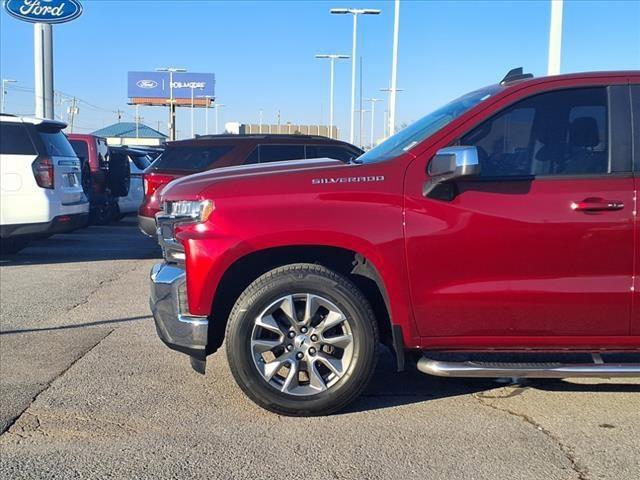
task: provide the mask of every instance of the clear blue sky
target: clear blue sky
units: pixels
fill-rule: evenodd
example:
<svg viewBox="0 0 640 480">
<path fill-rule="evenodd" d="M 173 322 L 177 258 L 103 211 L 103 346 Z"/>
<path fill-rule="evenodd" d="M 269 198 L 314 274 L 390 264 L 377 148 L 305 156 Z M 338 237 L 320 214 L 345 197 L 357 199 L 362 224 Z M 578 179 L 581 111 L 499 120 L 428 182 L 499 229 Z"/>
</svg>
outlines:
<svg viewBox="0 0 640 480">
<path fill-rule="evenodd" d="M 328 122 L 329 63 L 313 58 L 316 53 L 351 53 L 351 17 L 330 15 L 330 7 L 361 7 L 382 9 L 381 16 L 359 17 L 359 53 L 363 58 L 364 97 L 385 98 L 377 107 L 376 136 L 381 135 L 386 95 L 378 90 L 389 85 L 391 62 L 393 3 L 389 1 L 263 1 L 259 2 L 187 1 L 83 1 L 84 13 L 78 20 L 54 27 L 55 89 L 92 104 L 80 103 L 79 131 L 91 131 L 116 121 L 115 109 L 127 111 L 122 120 L 133 120 L 134 108 L 127 105 L 126 78 L 128 70 L 145 70 L 168 65 L 217 74 L 217 100 L 229 106 L 220 110 L 220 121 L 258 122 L 258 109 L 264 109 L 264 123 L 276 121 L 276 111 L 281 110 L 283 122 L 310 123 Z M 520 66 L 537 75 L 545 75 L 550 10 L 549 1 L 401 1 L 398 87 L 406 90 L 398 95 L 398 123 L 410 123 L 434 108 L 467 91 L 499 81 L 509 68 Z M 640 69 L 640 1 L 593 1 L 565 0 L 562 61 L 562 72 L 616 69 Z M 18 90 L 33 88 L 33 26 L 9 17 L 4 10 L 0 16 L 0 72 L 2 77 L 20 81 L 9 89 L 6 109 L 19 113 L 33 112 L 32 92 Z M 336 65 L 336 120 L 343 138 L 347 137 L 350 79 L 350 67 L 347 60 Z M 140 112 L 146 124 L 166 130 L 167 109 L 143 107 Z M 178 128 L 182 137 L 190 133 L 189 110 L 179 110 Z M 196 133 L 204 133 L 204 113 L 196 111 Z"/>
</svg>

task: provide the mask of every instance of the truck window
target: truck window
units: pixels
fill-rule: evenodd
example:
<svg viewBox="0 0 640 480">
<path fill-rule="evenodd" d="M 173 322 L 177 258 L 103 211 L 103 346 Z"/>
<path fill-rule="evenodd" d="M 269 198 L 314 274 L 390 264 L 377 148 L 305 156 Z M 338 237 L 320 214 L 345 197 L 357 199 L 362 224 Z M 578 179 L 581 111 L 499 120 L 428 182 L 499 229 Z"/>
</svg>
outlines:
<svg viewBox="0 0 640 480">
<path fill-rule="evenodd" d="M 83 140 L 70 140 L 70 143 L 79 158 L 89 161 L 89 155 L 87 142 Z"/>
<path fill-rule="evenodd" d="M 31 140 L 26 126 L 21 124 L 0 123 L 0 154 L 17 155 L 36 155 L 37 153 L 36 149 Z"/>
<path fill-rule="evenodd" d="M 170 170 L 184 172 L 199 172 L 210 168 L 219 160 L 235 148 L 232 146 L 178 146 L 180 147 L 167 148 L 153 163 L 152 168 L 155 170 Z"/>
<path fill-rule="evenodd" d="M 283 161 L 301 159 L 305 159 L 305 150 L 304 145 L 271 145 L 267 144 L 260 146 L 260 163 L 265 163 Z"/>
<path fill-rule="evenodd" d="M 461 138 L 460 144 L 478 147 L 482 177 L 494 177 L 605 174 L 611 170 L 608 151 L 607 96 L 605 87 L 561 90 L 536 95 L 519 102 L 481 124 Z"/>
</svg>

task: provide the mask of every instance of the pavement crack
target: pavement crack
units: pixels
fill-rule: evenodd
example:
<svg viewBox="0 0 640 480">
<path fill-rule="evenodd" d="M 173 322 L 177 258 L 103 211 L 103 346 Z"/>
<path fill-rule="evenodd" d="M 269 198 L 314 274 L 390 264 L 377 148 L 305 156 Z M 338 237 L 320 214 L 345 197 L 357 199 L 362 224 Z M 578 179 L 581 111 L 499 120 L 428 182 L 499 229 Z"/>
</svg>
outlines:
<svg viewBox="0 0 640 480">
<path fill-rule="evenodd" d="M 138 263 L 132 267 L 132 268 L 117 272 L 117 273 L 112 276 L 99 281 L 95 287 L 90 291 L 83 300 L 73 305 L 66 310 L 67 313 L 89 303 L 92 297 L 104 286 L 118 280 L 123 276 L 134 271 L 141 267 Z"/>
<path fill-rule="evenodd" d="M 27 411 L 30 408 L 40 395 L 47 391 L 54 382 L 60 378 L 80 360 L 99 345 L 116 330 L 111 328 L 105 335 L 100 338 L 91 346 L 82 352 L 64 369 L 47 383 L 44 386 L 31 400 L 27 406 L 14 417 L 9 419 L 4 425 L 4 428 L 0 432 L 0 436 L 7 434 L 16 434 L 21 437 L 24 435 L 10 431 L 12 426 L 25 414 L 34 415 Z M 38 416 L 36 415 L 38 429 L 40 426 L 40 422 Z"/>
<path fill-rule="evenodd" d="M 566 445 L 556 436 L 537 422 L 531 417 L 525 414 L 503 407 L 493 404 L 487 400 L 493 399 L 510 398 L 512 394 L 504 397 L 498 396 L 484 396 L 480 393 L 470 395 L 482 405 L 518 418 L 528 424 L 532 426 L 542 433 L 554 443 L 558 446 L 561 451 L 570 463 L 572 470 L 576 473 L 578 480 L 589 480 L 587 468 L 579 463 L 572 448 Z"/>
</svg>

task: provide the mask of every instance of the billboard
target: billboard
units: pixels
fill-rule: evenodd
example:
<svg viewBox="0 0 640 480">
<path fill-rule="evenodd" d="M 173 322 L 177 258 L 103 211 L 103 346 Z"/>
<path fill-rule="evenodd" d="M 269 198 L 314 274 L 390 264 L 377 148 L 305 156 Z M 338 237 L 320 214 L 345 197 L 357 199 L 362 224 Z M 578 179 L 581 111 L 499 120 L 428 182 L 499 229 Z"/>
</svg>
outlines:
<svg viewBox="0 0 640 480">
<path fill-rule="evenodd" d="M 137 98 L 154 99 L 169 99 L 171 94 L 170 89 L 170 76 L 169 72 L 141 72 L 133 71 L 128 73 L 128 97 L 131 99 Z M 173 72 L 173 99 L 191 99 L 192 91 L 195 98 L 202 97 L 206 95 L 214 97 L 215 77 L 213 73 Z"/>
</svg>

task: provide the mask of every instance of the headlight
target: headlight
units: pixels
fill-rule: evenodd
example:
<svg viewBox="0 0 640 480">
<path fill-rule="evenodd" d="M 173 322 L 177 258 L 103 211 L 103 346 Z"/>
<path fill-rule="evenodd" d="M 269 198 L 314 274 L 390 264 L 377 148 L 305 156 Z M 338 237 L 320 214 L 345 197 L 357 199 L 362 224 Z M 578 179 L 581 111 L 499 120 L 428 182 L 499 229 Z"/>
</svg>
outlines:
<svg viewBox="0 0 640 480">
<path fill-rule="evenodd" d="M 214 205 L 212 201 L 208 200 L 192 201 L 183 200 L 179 201 L 166 201 L 163 209 L 165 214 L 178 219 L 200 223 L 207 221 L 214 209 Z"/>
</svg>

